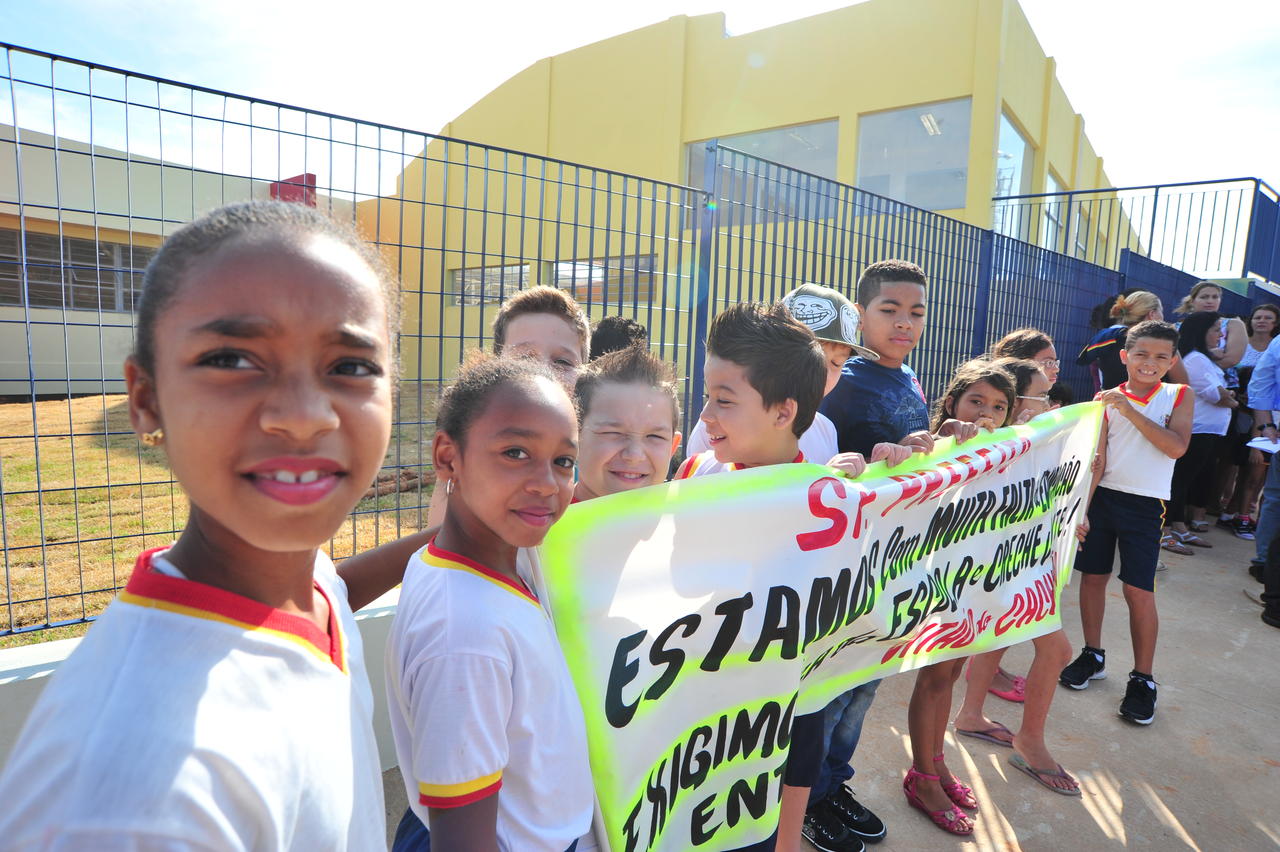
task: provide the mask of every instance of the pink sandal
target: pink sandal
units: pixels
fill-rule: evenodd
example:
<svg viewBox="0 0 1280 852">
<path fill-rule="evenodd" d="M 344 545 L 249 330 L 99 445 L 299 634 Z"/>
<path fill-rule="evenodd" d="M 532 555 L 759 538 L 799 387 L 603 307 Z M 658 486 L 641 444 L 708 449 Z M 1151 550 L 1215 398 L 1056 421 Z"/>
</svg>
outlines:
<svg viewBox="0 0 1280 852">
<path fill-rule="evenodd" d="M 968 786 L 953 777 L 953 781 L 949 784 L 941 784 L 942 788 L 954 804 L 967 809 L 977 809 L 979 804 L 972 789 Z M 944 754 L 940 753 L 933 757 L 934 763 L 944 761 Z"/>
<path fill-rule="evenodd" d="M 972 819 L 956 806 L 945 810 L 931 811 L 920 798 L 916 788 L 920 779 L 938 781 L 940 776 L 921 773 L 911 766 L 903 782 L 904 793 L 910 805 L 925 813 L 940 828 L 954 835 L 965 836 L 972 835 L 974 828 Z"/>
<path fill-rule="evenodd" d="M 1011 675 L 1002 668 L 998 668 L 996 676 L 1003 675 L 1012 682 L 1012 688 L 1008 690 L 998 690 L 993 686 L 989 688 L 989 692 L 1005 700 L 1016 703 L 1020 703 L 1025 702 L 1025 691 L 1026 681 L 1025 677 Z"/>
</svg>

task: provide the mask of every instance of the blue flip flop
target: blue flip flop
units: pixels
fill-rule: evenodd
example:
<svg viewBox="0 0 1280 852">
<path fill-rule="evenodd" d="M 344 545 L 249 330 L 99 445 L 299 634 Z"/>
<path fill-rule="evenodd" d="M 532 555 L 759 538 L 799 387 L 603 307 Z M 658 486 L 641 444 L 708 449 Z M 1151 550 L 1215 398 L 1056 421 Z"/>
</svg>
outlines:
<svg viewBox="0 0 1280 852">
<path fill-rule="evenodd" d="M 1012 740 L 1014 735 L 1007 727 L 998 722 L 994 722 L 993 727 L 983 730 L 964 730 L 956 728 L 957 734 L 982 740 L 1001 746 L 1012 748 L 1013 744 Z M 1003 732 L 1009 736 L 1010 740 L 1004 740 L 994 736 L 994 732 Z"/>
<path fill-rule="evenodd" d="M 1016 753 L 1009 756 L 1009 763 L 1015 768 L 1033 778 L 1036 782 L 1055 793 L 1070 797 L 1081 797 L 1082 793 L 1078 785 L 1078 781 L 1065 771 L 1060 764 L 1056 764 L 1056 770 L 1035 769 L 1028 764 L 1025 759 Z M 1065 789 L 1054 786 L 1045 781 L 1044 777 L 1049 777 L 1067 779 L 1077 783 L 1077 787 L 1073 789 Z"/>
</svg>

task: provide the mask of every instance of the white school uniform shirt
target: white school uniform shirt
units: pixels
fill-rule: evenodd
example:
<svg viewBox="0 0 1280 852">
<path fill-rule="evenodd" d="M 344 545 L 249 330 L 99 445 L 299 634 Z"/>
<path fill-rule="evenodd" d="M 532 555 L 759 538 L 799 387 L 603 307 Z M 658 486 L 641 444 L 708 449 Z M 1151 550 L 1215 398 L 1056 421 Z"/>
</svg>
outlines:
<svg viewBox="0 0 1280 852">
<path fill-rule="evenodd" d="M 1225 435 L 1232 419 L 1234 409 L 1218 404 L 1219 389 L 1227 387 L 1224 371 L 1201 352 L 1193 351 L 1182 359 L 1188 375 L 1188 383 L 1197 398 L 1193 412 L 1192 434 Z"/>
<path fill-rule="evenodd" d="M 686 459 L 679 467 L 672 480 L 675 481 L 719 473 L 746 469 L 743 465 L 736 463 L 726 463 L 718 460 L 713 451 L 708 451 Z M 805 463 L 809 459 L 801 449 L 791 463 Z"/>
<path fill-rule="evenodd" d="M 1175 461 L 1157 448 L 1124 417 L 1107 410 L 1104 415 L 1108 431 L 1108 440 L 1105 469 L 1099 485 L 1116 491 L 1168 500 Z M 1188 386 L 1161 382 L 1145 399 L 1129 393 L 1126 381 L 1117 387 L 1143 416 L 1163 427 L 1167 427 L 1174 409 L 1183 403 Z"/>
<path fill-rule="evenodd" d="M 839 452 L 837 434 L 834 423 L 826 416 L 818 411 L 811 426 L 798 438 L 799 448 L 807 459 L 824 465 Z M 686 442 L 686 458 L 692 458 L 710 450 L 705 423 L 699 419 Z"/>
<path fill-rule="evenodd" d="M 0 850 L 120 850 L 253 850 L 259 852 L 384 849 L 386 834 L 380 765 L 372 722 L 372 701 L 360 638 L 343 584 L 326 555 L 317 555 L 314 581 L 331 606 L 327 635 L 305 619 L 223 590 L 185 579 L 175 569 L 153 570 L 156 550 L 141 554 L 128 584 L 58 670 L 36 704 L 0 779 Z"/>
<path fill-rule="evenodd" d="M 548 613 L 529 587 L 537 552 L 521 550 L 519 563 L 524 582 L 516 582 L 482 565 L 435 546 L 434 541 L 410 558 L 387 646 L 387 693 L 392 732 L 410 806 L 429 828 L 429 808 L 461 807 L 498 792 L 497 840 L 503 852 L 561 852 L 591 828 L 594 801 L 582 711 Z"/>
</svg>

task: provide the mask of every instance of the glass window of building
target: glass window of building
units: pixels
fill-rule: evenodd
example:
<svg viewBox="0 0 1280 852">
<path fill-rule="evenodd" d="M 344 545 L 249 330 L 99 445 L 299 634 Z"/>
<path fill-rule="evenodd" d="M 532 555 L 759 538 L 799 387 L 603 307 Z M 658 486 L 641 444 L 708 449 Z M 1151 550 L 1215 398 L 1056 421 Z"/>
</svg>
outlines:
<svg viewBox="0 0 1280 852">
<path fill-rule="evenodd" d="M 25 305 L 36 307 L 131 312 L 141 289 L 143 271 L 156 252 L 154 248 L 90 239 L 67 237 L 28 231 L 23 234 L 15 230 L 1 229 L 0 234 L 0 305 Z"/>
<path fill-rule="evenodd" d="M 1032 151 L 1032 146 L 1010 120 L 1006 114 L 1002 113 L 996 158 L 996 196 L 1024 195 L 1031 192 Z"/>
<path fill-rule="evenodd" d="M 1089 232 L 1090 222 L 1085 203 L 1078 203 L 1075 207 L 1073 228 L 1075 255 L 1079 259 L 1093 260 L 1089 256 Z"/>
<path fill-rule="evenodd" d="M 971 118 L 971 98 L 954 100 L 859 116 L 856 186 L 866 190 L 927 209 L 957 209 L 965 206 Z"/>
<path fill-rule="evenodd" d="M 790 218 L 824 218 L 834 215 L 837 190 L 835 186 L 838 121 L 829 120 L 818 122 L 721 137 L 717 141 L 723 147 L 743 152 L 747 157 L 725 152 L 721 153 L 717 188 L 724 213 L 735 223 L 766 222 Z M 707 142 L 701 141 L 686 144 L 686 178 L 689 186 L 710 190 L 706 176 Z M 795 169 L 817 176 L 813 179 L 794 175 L 789 169 Z M 770 161 L 778 166 L 758 162 L 753 157 Z"/>
<path fill-rule="evenodd" d="M 838 122 L 834 120 L 818 122 L 719 137 L 717 141 L 722 146 L 833 180 L 836 176 L 836 160 L 838 136 Z M 686 144 L 687 181 L 689 185 L 705 189 L 706 141 Z"/>
<path fill-rule="evenodd" d="M 649 302 L 652 296 L 657 258 L 654 254 L 590 258 L 585 260 L 563 261 L 554 263 L 552 286 L 567 290 L 574 299 L 583 304 L 634 302 Z"/>
<path fill-rule="evenodd" d="M 1005 114 L 1001 113 L 996 154 L 996 174 L 995 197 L 1030 194 L 1034 149 Z M 996 202 L 994 228 L 999 233 L 1026 241 L 1031 239 L 1034 222 L 1034 208 L 1021 201 Z"/>
<path fill-rule="evenodd" d="M 1062 191 L 1062 185 L 1055 177 L 1051 171 L 1047 176 L 1045 190 L 1046 196 L 1042 207 L 1043 221 L 1041 234 L 1042 246 L 1053 251 L 1063 251 L 1066 247 L 1062 244 L 1063 224 L 1063 210 L 1066 203 L 1065 196 L 1057 196 L 1053 195 Z"/>
<path fill-rule="evenodd" d="M 505 298 L 520 290 L 525 289 L 531 284 L 529 263 L 479 267 L 470 267 L 450 270 L 451 287 L 454 305 L 500 304 Z"/>
</svg>

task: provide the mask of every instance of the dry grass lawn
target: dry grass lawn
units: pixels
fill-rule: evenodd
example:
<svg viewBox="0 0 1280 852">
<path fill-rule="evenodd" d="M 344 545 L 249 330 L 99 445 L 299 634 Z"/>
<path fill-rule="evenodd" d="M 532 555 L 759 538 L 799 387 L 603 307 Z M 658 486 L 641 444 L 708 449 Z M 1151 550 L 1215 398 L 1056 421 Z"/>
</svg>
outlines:
<svg viewBox="0 0 1280 852">
<path fill-rule="evenodd" d="M 142 447 L 130 428 L 124 396 L 105 395 L 64 400 L 0 404 L 0 547 L 3 551 L 3 585 L 0 589 L 0 637 L 13 631 L 97 615 L 127 579 L 138 552 L 170 542 L 186 521 L 187 502 L 180 488 L 172 481 L 162 450 Z M 327 548 L 335 560 L 419 529 L 425 521 L 430 491 L 412 490 L 363 500 Z M 420 395 L 415 385 L 406 385 L 399 399 L 395 430 L 385 464 L 387 468 L 420 470 L 429 449 L 435 400 Z M 60 629 L 0 639 L 0 647 L 76 633 Z"/>
</svg>

